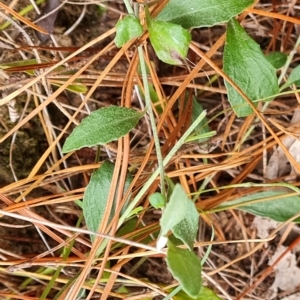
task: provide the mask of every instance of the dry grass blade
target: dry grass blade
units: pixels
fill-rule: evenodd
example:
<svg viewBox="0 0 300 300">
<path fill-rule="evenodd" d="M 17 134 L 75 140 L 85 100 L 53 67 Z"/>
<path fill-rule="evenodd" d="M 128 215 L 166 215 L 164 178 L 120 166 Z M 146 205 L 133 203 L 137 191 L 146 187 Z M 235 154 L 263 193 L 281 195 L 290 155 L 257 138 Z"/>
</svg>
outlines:
<svg viewBox="0 0 300 300">
<path fill-rule="evenodd" d="M 8 6 L 7 6 L 3 3 L 0 2 L 0 8 L 1 8 L 8 12 L 22 22 L 28 26 L 42 33 L 47 34 L 47 31 L 46 31 L 42 28 L 36 25 L 25 18 L 23 17 Z"/>
</svg>

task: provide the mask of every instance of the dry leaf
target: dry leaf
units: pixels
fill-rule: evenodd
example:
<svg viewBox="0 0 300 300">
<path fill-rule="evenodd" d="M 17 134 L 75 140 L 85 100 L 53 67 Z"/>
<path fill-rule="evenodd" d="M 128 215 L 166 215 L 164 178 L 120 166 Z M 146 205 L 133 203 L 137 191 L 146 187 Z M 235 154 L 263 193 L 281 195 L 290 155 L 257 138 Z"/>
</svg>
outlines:
<svg viewBox="0 0 300 300">
<path fill-rule="evenodd" d="M 262 239 L 263 239 L 267 238 L 272 230 L 277 227 L 279 223 L 275 221 L 268 218 L 261 217 L 259 216 L 255 216 L 252 225 L 257 231 L 257 236 Z"/>
<path fill-rule="evenodd" d="M 295 175 L 297 171 L 292 168 L 290 163 L 281 147 L 277 147 L 270 159 L 267 167 L 265 177 L 270 180 L 273 180 L 279 177 L 286 175 L 290 173 Z M 300 141 L 291 136 L 286 136 L 282 141 L 283 144 L 293 157 L 297 163 L 300 163 Z M 292 125 L 300 122 L 300 109 L 296 109 L 293 117 L 290 124 Z M 296 133 L 300 133 L 300 128 L 293 132 Z"/>
<path fill-rule="evenodd" d="M 59 10 L 58 9 L 52 13 L 51 12 L 57 8 L 60 4 L 60 0 L 48 0 L 43 8 L 42 15 L 48 15 L 46 18 L 42 19 L 35 24 L 39 25 L 39 26 L 44 29 L 50 34 L 51 34 L 54 28 L 54 24 Z M 39 39 L 42 43 L 46 42 L 49 38 L 48 34 L 43 34 L 39 32 L 35 33 Z M 41 17 L 40 15 L 39 18 Z"/>
<path fill-rule="evenodd" d="M 296 257 L 294 253 L 288 252 L 280 261 L 274 268 L 275 272 L 275 280 L 273 284 L 269 290 L 269 297 L 266 299 L 273 299 L 277 297 L 278 289 L 291 293 L 295 292 L 300 284 L 300 270 L 297 266 L 297 261 Z M 272 265 L 275 261 L 287 248 L 283 246 L 279 246 L 273 257 L 270 260 L 268 264 Z"/>
</svg>

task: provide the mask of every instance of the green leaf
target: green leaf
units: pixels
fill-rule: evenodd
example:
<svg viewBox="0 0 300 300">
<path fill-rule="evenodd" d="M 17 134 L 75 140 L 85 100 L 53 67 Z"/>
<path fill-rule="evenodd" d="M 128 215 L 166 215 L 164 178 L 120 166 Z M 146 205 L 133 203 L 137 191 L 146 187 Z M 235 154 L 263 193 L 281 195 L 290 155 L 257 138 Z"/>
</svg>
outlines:
<svg viewBox="0 0 300 300">
<path fill-rule="evenodd" d="M 103 108 L 93 112 L 81 122 L 81 124 L 77 126 L 66 140 L 62 151 L 65 153 L 85 147 L 91 147 L 97 145 L 101 145 L 116 140 L 125 135 L 134 128 L 138 121 L 144 114 L 133 109 L 115 106 L 108 106 L 110 107 Z"/>
<path fill-rule="evenodd" d="M 189 203 L 191 201 L 187 196 L 180 184 L 176 184 L 172 194 L 168 202 L 160 220 L 161 231 L 160 235 L 162 236 L 166 236 L 169 231 L 171 230 L 179 223 L 185 218 Z"/>
<path fill-rule="evenodd" d="M 167 198 L 168 200 L 171 196 L 174 190 L 175 186 L 174 181 L 173 183 L 172 179 L 167 176 L 165 176 L 165 180 L 167 185 Z"/>
<path fill-rule="evenodd" d="M 160 101 L 157 93 L 156 92 L 154 87 L 153 84 L 149 83 L 149 92 L 151 100 L 151 101 L 156 107 L 156 111 L 160 114 L 162 114 L 163 110 L 163 108 L 160 104 Z M 138 89 L 142 99 L 143 100 L 145 101 L 145 97 L 143 92 L 141 88 L 139 87 Z"/>
<path fill-rule="evenodd" d="M 198 225 L 199 219 L 199 215 L 196 208 L 194 203 L 189 199 L 187 203 L 187 208 L 185 216 L 183 220 L 173 227 L 172 231 L 175 236 L 183 241 L 189 248 L 192 252 L 194 241 L 195 241 L 198 230 L 199 224 Z"/>
<path fill-rule="evenodd" d="M 200 293 L 197 297 L 193 298 L 192 299 L 195 300 L 221 300 L 212 290 L 208 288 L 203 286 L 200 291 Z M 191 299 L 183 290 L 180 291 L 174 295 L 172 299 L 177 300 L 191 300 Z M 172 290 L 168 290 L 168 292 L 172 292 Z"/>
<path fill-rule="evenodd" d="M 145 228 L 143 224 L 141 223 L 139 218 L 131 218 L 122 225 L 122 226 L 117 232 L 116 236 L 121 237 L 130 234 L 130 239 L 134 240 L 139 239 L 139 242 L 145 244 L 149 244 L 154 240 L 152 239 L 158 236 L 158 230 L 155 231 L 150 233 L 149 228 L 147 231 Z M 116 249 L 117 247 L 124 246 L 124 244 L 121 244 L 115 243 L 112 249 Z M 142 237 L 142 239 L 139 238 Z"/>
<path fill-rule="evenodd" d="M 133 15 L 127 15 L 124 19 L 117 22 L 116 27 L 116 36 L 114 40 L 115 43 L 118 48 L 122 47 L 123 45 L 133 38 L 141 36 L 143 32 L 143 29 L 138 18 Z"/>
<path fill-rule="evenodd" d="M 284 222 L 295 215 L 300 212 L 300 196 L 289 196 L 287 191 L 277 190 L 271 190 L 273 191 L 260 192 L 243 197 L 233 201 L 227 202 L 219 206 L 225 209 L 230 206 L 230 207 L 238 205 L 237 209 L 243 210 L 255 215 L 269 218 L 279 222 Z M 250 201 L 262 199 L 271 197 L 281 197 L 274 200 L 264 201 L 250 204 L 246 204 Z M 300 223 L 300 218 L 298 218 L 293 221 L 299 223 Z M 241 206 L 241 204 L 245 204 Z"/>
<path fill-rule="evenodd" d="M 268 61 L 265 57 L 258 44 L 253 40 L 249 36 L 235 19 L 231 19 L 228 24 L 226 42 L 224 52 L 224 72 L 240 87 L 250 100 L 258 100 L 278 93 L 279 89 L 277 81 L 276 70 Z M 225 80 L 225 84 L 228 94 L 228 99 L 237 116 L 242 117 L 247 116 L 253 113 L 252 109 L 237 91 Z"/>
<path fill-rule="evenodd" d="M 150 16 L 147 6 L 145 10 L 146 14 L 146 20 L 148 28 L 149 36 L 150 41 L 159 59 L 166 63 L 173 65 L 182 65 L 187 54 L 191 40 L 191 35 L 188 31 L 184 29 L 179 25 L 173 24 L 168 22 L 153 20 Z"/>
<path fill-rule="evenodd" d="M 116 289 L 116 293 L 121 294 L 129 294 L 130 293 L 129 288 L 128 290 L 125 286 L 121 286 Z"/>
<path fill-rule="evenodd" d="M 172 242 L 175 246 L 183 246 L 183 244 L 182 240 L 181 240 L 177 238 L 176 238 L 174 234 L 170 234 L 168 237 L 168 241 Z"/>
<path fill-rule="evenodd" d="M 141 206 L 139 206 L 137 207 L 132 210 L 131 211 L 129 215 L 128 214 L 128 219 L 132 217 L 133 216 L 137 215 L 142 211 L 145 209 Z M 122 213 L 124 210 L 125 209 L 122 209 Z"/>
<path fill-rule="evenodd" d="M 282 85 L 280 89 L 283 90 L 292 85 L 293 84 L 300 85 L 300 65 L 299 65 L 293 69 L 289 76 L 288 80 Z"/>
<path fill-rule="evenodd" d="M 0 67 L 0 68 L 5 70 L 5 69 L 9 68 L 18 67 L 22 67 L 26 66 L 35 65 L 37 64 L 37 60 L 35 59 L 28 59 L 30 60 L 25 60 L 9 62 L 1 62 Z M 42 61 L 45 62 L 49 62 L 47 61 Z"/>
<path fill-rule="evenodd" d="M 84 194 L 82 208 L 87 227 L 89 230 L 97 232 L 99 226 L 103 217 L 107 203 L 109 192 L 114 170 L 114 164 L 109 161 L 105 161 L 100 167 L 100 168 L 93 173 Z M 130 175 L 128 172 L 126 179 L 124 189 L 124 195 L 132 180 Z M 113 205 L 110 215 L 110 221 L 115 213 L 115 205 Z M 94 236 L 91 236 L 91 240 L 94 241 Z"/>
<path fill-rule="evenodd" d="M 210 129 L 208 125 L 207 119 L 205 116 L 202 121 L 198 124 L 193 133 L 197 136 L 201 136 L 206 134 L 210 132 Z M 193 97 L 192 107 L 192 111 L 191 124 L 195 121 L 200 114 L 204 111 L 202 106 L 201 105 L 197 100 L 196 97 Z M 195 142 L 202 143 L 209 140 L 211 138 L 207 137 L 205 138 L 200 138 L 193 141 Z M 209 147 L 208 143 L 203 144 L 203 148 L 207 148 Z"/>
<path fill-rule="evenodd" d="M 82 209 L 83 206 L 83 202 L 80 200 L 75 200 L 74 202 Z"/>
<path fill-rule="evenodd" d="M 199 259 L 194 252 L 190 251 L 187 249 L 182 249 L 175 247 L 169 240 L 168 245 L 168 250 L 166 260 L 169 269 L 175 279 L 179 282 L 186 294 L 195 299 L 199 294 L 201 290 L 202 286 L 201 269 L 201 264 Z"/>
<path fill-rule="evenodd" d="M 160 115 L 163 111 L 163 107 L 161 106 L 159 97 L 155 89 L 153 84 L 150 82 L 148 82 L 149 90 L 151 101 L 154 105 L 156 109 L 156 110 Z M 139 92 L 142 99 L 143 100 L 145 101 L 145 96 L 141 88 L 139 86 L 138 88 Z M 146 67 L 147 75 L 151 75 L 150 72 L 149 68 L 146 64 Z M 138 74 L 141 75 L 141 68 L 139 64 L 138 69 Z M 155 65 L 154 65 L 151 60 L 151 64 L 152 64 L 154 69 L 155 69 Z"/>
<path fill-rule="evenodd" d="M 31 4 L 28 5 L 21 9 L 22 10 L 17 11 L 19 15 L 24 16 L 30 12 L 34 10 L 34 6 Z M 1 21 L 0 30 L 1 31 L 5 29 L 11 25 L 11 22 L 9 21 L 7 21 L 3 23 Z M 39 5 L 45 2 L 45 0 L 36 0 L 35 3 L 37 5 Z M 13 17 L 12 16 L 12 20 L 18 20 L 17 18 Z"/>
<path fill-rule="evenodd" d="M 142 225 L 137 218 L 131 218 L 123 224 L 121 228 L 118 230 L 116 235 L 119 237 L 126 235 L 133 232 L 136 229 L 138 229 L 142 228 Z"/>
<path fill-rule="evenodd" d="M 175 237 L 179 239 L 183 242 L 192 250 L 194 241 L 198 230 L 198 226 L 199 216 L 196 208 L 194 203 L 189 199 L 184 190 L 180 184 L 176 184 L 168 202 L 163 212 L 162 216 L 160 220 L 161 229 L 160 236 L 163 240 L 159 239 L 157 243 L 157 247 L 160 248 L 164 247 L 163 242 L 167 242 L 164 238 L 171 229 Z"/>
<path fill-rule="evenodd" d="M 81 93 L 87 93 L 87 87 L 85 85 L 81 84 L 72 84 L 74 85 L 69 85 L 65 88 L 68 90 L 72 92 Z"/>
<path fill-rule="evenodd" d="M 166 200 L 164 196 L 160 193 L 157 192 L 152 194 L 149 197 L 149 201 L 152 206 L 156 209 L 160 209 L 165 207 L 166 203 Z"/>
<path fill-rule="evenodd" d="M 232 17 L 240 13 L 254 2 L 253 0 L 192 0 L 188 1 L 176 0 L 170 0 L 164 8 L 157 17 L 157 20 L 162 21 L 166 21 L 174 23 L 182 26 L 187 29 L 194 27 L 205 27 L 227 22 Z"/>
<path fill-rule="evenodd" d="M 278 69 L 284 66 L 287 60 L 288 57 L 289 56 L 284 53 L 275 51 L 276 52 L 272 52 L 265 56 L 268 61 L 272 64 L 274 68 Z"/>
<path fill-rule="evenodd" d="M 85 85 L 81 84 L 71 84 L 73 85 L 68 85 L 66 88 L 66 90 L 68 90 L 72 92 L 79 93 L 86 93 L 87 91 L 87 87 Z M 58 87 L 62 86 L 62 84 L 60 84 L 52 82 L 51 84 L 55 86 L 59 86 Z"/>
<path fill-rule="evenodd" d="M 196 300 L 221 300 L 221 298 L 220 298 L 210 289 L 206 287 L 202 287 L 202 288 L 199 295 L 197 296 Z"/>
</svg>

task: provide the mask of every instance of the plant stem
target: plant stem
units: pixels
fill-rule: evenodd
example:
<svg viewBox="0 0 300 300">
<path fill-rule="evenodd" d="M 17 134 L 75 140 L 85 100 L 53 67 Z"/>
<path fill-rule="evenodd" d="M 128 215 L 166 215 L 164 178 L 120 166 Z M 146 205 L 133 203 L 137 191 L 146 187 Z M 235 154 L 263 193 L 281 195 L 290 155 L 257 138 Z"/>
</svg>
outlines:
<svg viewBox="0 0 300 300">
<path fill-rule="evenodd" d="M 299 36 L 292 51 L 290 53 L 288 57 L 284 67 L 283 68 L 280 76 L 278 80 L 279 85 L 282 81 L 292 61 L 295 54 L 297 54 L 297 50 L 299 46 L 300 42 L 300 36 Z"/>
<path fill-rule="evenodd" d="M 136 196 L 130 203 L 123 214 L 122 215 L 119 219 L 118 228 L 124 223 L 125 219 L 129 216 L 131 212 L 149 188 L 159 174 L 159 169 L 158 169 L 154 171 L 150 177 Z M 166 167 L 169 162 L 179 149 L 186 141 L 189 136 L 203 119 L 206 115 L 206 111 L 203 111 L 192 124 L 178 141 L 171 150 L 168 154 L 163 161 L 163 167 Z"/>
<path fill-rule="evenodd" d="M 165 196 L 165 186 L 164 179 L 165 173 L 164 171 L 163 160 L 160 147 L 160 143 L 157 130 L 156 125 L 154 114 L 152 110 L 152 105 L 149 88 L 146 66 L 143 54 L 143 50 L 142 47 L 144 46 L 138 46 L 138 51 L 140 63 L 142 77 L 144 89 L 144 93 L 146 105 L 147 109 L 148 107 L 148 112 L 153 135 L 158 163 L 158 167 L 160 174 L 160 178 L 161 194 Z"/>
<path fill-rule="evenodd" d="M 131 6 L 129 0 L 123 0 L 124 3 L 129 14 L 134 14 L 133 8 Z"/>
<path fill-rule="evenodd" d="M 181 285 L 180 285 L 176 287 L 168 296 L 163 299 L 164 300 L 169 300 L 173 298 L 171 297 L 174 297 L 177 293 L 181 291 L 182 289 Z"/>
</svg>

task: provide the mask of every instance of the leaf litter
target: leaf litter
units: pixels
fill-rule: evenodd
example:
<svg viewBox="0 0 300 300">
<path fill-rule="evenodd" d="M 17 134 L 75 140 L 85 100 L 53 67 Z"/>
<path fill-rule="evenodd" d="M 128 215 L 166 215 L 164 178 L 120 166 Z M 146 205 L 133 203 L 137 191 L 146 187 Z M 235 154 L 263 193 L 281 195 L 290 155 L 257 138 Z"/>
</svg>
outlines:
<svg viewBox="0 0 300 300">
<path fill-rule="evenodd" d="M 274 180 L 293 172 L 293 165 L 288 164 L 282 155 L 274 159 L 278 163 L 285 162 L 275 168 L 268 164 L 267 168 L 273 168 L 268 176 L 261 162 L 254 166 L 250 163 L 262 155 L 265 145 L 259 123 L 253 123 L 257 126 L 249 137 L 241 142 L 246 133 L 245 124 L 251 126 L 252 118 L 239 119 L 226 112 L 227 104 L 224 100 L 224 84 L 217 78 L 213 78 L 217 73 L 205 64 L 189 88 L 198 88 L 197 99 L 208 112 L 209 128 L 223 134 L 221 142 L 206 156 L 191 149 L 179 154 L 178 165 L 171 165 L 166 173 L 172 178 L 181 178 L 194 193 L 207 177 L 210 187 L 221 186 L 232 183 L 251 181 L 263 182 L 266 178 Z M 96 149 L 90 148 L 86 152 L 82 151 L 77 156 L 73 156 L 65 167 L 56 166 L 57 173 L 53 171 L 53 177 L 47 181 L 42 180 L 38 189 L 40 194 L 29 194 L 29 200 L 37 201 L 36 213 L 40 215 L 51 214 L 61 223 L 75 224 L 80 212 L 74 202 L 82 197 L 82 192 L 72 193 L 86 186 L 90 175 L 94 168 L 89 166 L 77 167 L 84 159 L 96 156 Z M 228 211 L 214 214 L 202 224 L 199 233 L 199 241 L 209 241 L 211 237 L 211 223 L 215 229 L 216 239 L 225 243 L 214 246 L 208 261 L 204 266 L 205 272 L 211 272 L 248 253 L 254 246 L 249 242 L 226 243 L 226 241 L 246 240 L 254 237 L 255 232 L 252 226 L 253 216 L 239 211 Z M 231 265 L 218 274 L 209 275 L 216 281 L 234 298 L 238 296 L 242 283 L 249 285 L 267 266 L 268 253 L 272 256 L 279 242 L 278 238 L 267 243 L 267 248 L 263 247 L 253 255 Z M 66 91 L 57 101 L 70 113 L 80 109 L 82 117 L 77 119 L 78 124 L 89 112 L 89 108 L 96 103 L 97 108 L 119 104 L 121 100 L 121 90 L 128 67 L 127 58 L 119 61 L 105 82 L 98 86 L 86 107 L 78 108 L 83 100 Z M 71 46 L 81 46 L 97 37 L 119 18 L 120 5 L 112 4 L 113 11 L 109 10 L 105 13 L 98 13 L 98 7 L 88 5 L 86 16 L 78 27 L 71 35 Z M 285 128 L 296 133 L 290 122 L 294 115 L 288 111 L 298 103 L 291 94 L 272 102 L 265 114 L 273 118 L 273 128 L 279 133 L 283 130 L 275 125 L 281 124 Z M 189 73 L 183 67 L 174 69 L 156 62 L 160 82 L 154 82 L 155 90 L 164 90 L 169 100 L 172 96 L 173 89 L 180 85 Z M 129 164 L 132 169 L 142 162 L 151 140 L 145 129 L 147 123 L 143 119 L 130 136 L 133 150 Z M 131 274 L 141 278 L 148 276 L 151 280 L 166 284 L 172 282 L 166 268 L 159 259 L 151 258 L 147 261 L 147 272 L 141 267 Z M 274 28 L 262 17 L 254 14 L 254 19 L 249 18 L 245 20 L 247 32 L 262 46 L 270 42 L 266 37 Z M 166 140 L 163 149 L 164 153 L 168 153 L 169 147 L 176 141 L 169 137 L 180 135 L 184 127 L 174 125 L 173 121 L 185 116 L 188 122 L 189 115 L 175 107 L 169 118 L 162 121 L 166 124 L 162 138 Z M 80 5 L 70 5 L 60 11 L 61 17 L 57 19 L 52 31 L 57 35 L 61 35 L 83 11 Z M 205 28 L 192 32 L 193 40 L 207 49 L 216 43 L 225 29 L 222 24 L 216 28 Z M 79 80 L 90 87 L 106 67 L 116 52 L 110 52 L 97 61 Z M 52 131 L 59 133 L 66 123 L 67 118 L 60 109 L 52 104 L 50 120 L 41 119 L 41 124 L 50 124 Z M 221 190 L 216 193 L 212 191 L 201 195 L 201 206 L 205 201 L 208 206 L 230 197 L 242 190 L 235 190 L 227 194 Z M 5 188 L 1 190 L 8 197 L 19 197 L 19 191 L 27 191 L 29 182 L 18 182 L 17 187 L 9 184 L 15 180 L 10 175 L 9 182 L 5 181 Z M 99 153 L 102 159 L 116 159 L 118 143 L 111 143 L 106 149 L 102 148 Z M 274 37 L 282 42 L 282 46 L 287 53 L 292 50 L 296 38 L 293 32 L 286 40 L 280 37 L 279 28 Z M 255 296 L 266 299 L 266 293 L 273 283 L 271 278 L 255 290 Z M 78 239 L 75 246 L 77 256 L 89 252 L 90 244 Z M 145 225 L 150 226 L 158 221 L 158 216 L 150 209 L 144 216 Z M 293 138 L 286 148 L 297 161 L 297 139 Z M 148 162 L 150 167 L 142 172 L 145 177 L 153 170 L 154 158 L 153 152 Z M 53 152 L 45 165 L 58 160 L 59 146 L 56 153 Z M 129 268 L 138 266 L 139 262 L 137 258 L 123 268 L 130 274 Z M 66 69 L 66 73 L 83 66 L 75 62 Z M 213 58 L 217 65 L 221 64 L 220 49 Z M 46 52 L 47 60 L 57 59 L 57 54 Z M 46 199 L 54 199 L 51 190 L 60 195 L 54 204 Z M 285 288 L 282 283 L 277 282 L 277 287 L 273 284 L 274 296 L 278 287 Z M 284 6 L 277 5 L 277 11 L 284 13 Z M 56 138 L 47 136 L 49 146 Z M 139 189 L 143 183 L 141 179 L 134 188 Z M 47 208 L 47 213 L 39 211 L 39 206 Z M 230 153 L 235 153 L 231 161 L 226 159 Z M 192 63 L 197 63 L 198 58 L 190 56 Z M 132 103 L 137 106 L 138 100 L 132 96 Z M 5 128 L 7 120 L 1 119 L 1 125 Z M 19 54 L 14 53 L 12 58 L 20 60 Z M 58 236 L 54 236 L 55 245 L 59 242 Z M 4 59 L 8 58 L 11 53 L 5 52 Z M 11 82 L 18 81 L 12 74 Z M 58 174 L 66 169 L 69 174 Z M 208 278 L 205 283 L 213 287 Z M 101 43 L 101 47 L 107 45 L 107 41 Z M 207 84 L 207 75 L 212 80 Z M 7 133 L 1 131 L 1 138 Z M 40 154 L 31 154 L 40 158 Z M 68 195 L 74 195 L 71 201 Z M 52 74 L 54 81 L 57 74 Z M 279 276 L 276 268 L 275 277 Z M 164 275 L 168 280 L 161 280 Z M 110 19 L 113 14 L 118 17 Z M 62 79 L 64 74 L 58 72 Z M 184 101 L 179 96 L 178 101 Z M 267 258 L 261 262 L 262 257 Z M 286 265 L 281 269 L 287 269 Z M 234 158 L 239 156 L 240 160 Z"/>
</svg>

